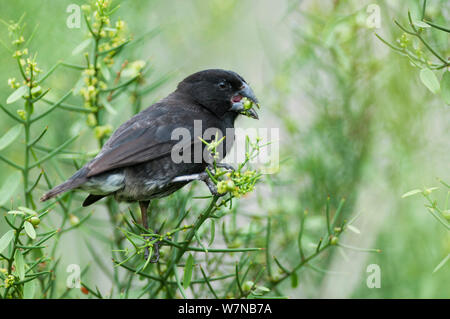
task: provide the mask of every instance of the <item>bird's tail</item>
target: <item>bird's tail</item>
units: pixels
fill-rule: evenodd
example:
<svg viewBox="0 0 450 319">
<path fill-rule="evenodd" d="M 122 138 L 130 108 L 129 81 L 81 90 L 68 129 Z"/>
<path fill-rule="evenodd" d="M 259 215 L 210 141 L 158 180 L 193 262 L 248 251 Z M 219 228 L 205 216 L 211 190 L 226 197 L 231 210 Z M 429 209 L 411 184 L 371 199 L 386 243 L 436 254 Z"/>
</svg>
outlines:
<svg viewBox="0 0 450 319">
<path fill-rule="evenodd" d="M 40 198 L 40 201 L 45 201 L 54 197 L 60 194 L 76 188 L 78 187 L 87 181 L 86 177 L 85 176 L 85 171 L 83 168 L 77 172 L 69 179 L 63 183 L 55 187 L 45 194 Z"/>
<path fill-rule="evenodd" d="M 69 180 L 55 187 L 45 194 L 40 198 L 40 201 L 45 201 L 54 197 L 62 193 L 66 192 L 79 186 L 85 182 L 86 181 L 84 181 L 80 179 L 76 179 L 74 180 Z"/>
</svg>

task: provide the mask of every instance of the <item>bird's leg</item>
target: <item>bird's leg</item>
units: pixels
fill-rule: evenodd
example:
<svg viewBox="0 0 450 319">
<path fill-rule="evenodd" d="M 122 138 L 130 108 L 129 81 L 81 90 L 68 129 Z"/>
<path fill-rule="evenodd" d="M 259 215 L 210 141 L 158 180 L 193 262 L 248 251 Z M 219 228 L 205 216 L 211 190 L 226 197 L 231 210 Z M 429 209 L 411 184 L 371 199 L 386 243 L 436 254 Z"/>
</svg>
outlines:
<svg viewBox="0 0 450 319">
<path fill-rule="evenodd" d="M 217 187 L 211 179 L 207 172 L 206 171 L 201 174 L 204 174 L 200 177 L 203 182 L 207 185 L 212 195 L 221 197 L 225 195 L 225 193 L 221 194 L 218 192 Z M 235 170 L 233 166 L 229 164 L 225 163 L 216 163 L 216 167 L 219 168 L 223 168 L 230 171 L 234 171 Z M 216 173 L 214 165 L 210 164 L 208 164 L 208 170 L 214 174 Z"/>
<path fill-rule="evenodd" d="M 139 207 L 140 205 L 142 224 L 143 226 L 146 231 L 148 230 L 148 217 L 147 210 L 149 205 L 149 201 L 139 201 Z M 149 255 L 149 250 L 147 246 L 145 247 L 144 258 L 147 259 L 148 259 Z M 143 237 L 147 240 L 149 238 L 147 237 Z"/>
<path fill-rule="evenodd" d="M 147 213 L 149 205 L 149 201 L 140 201 L 139 204 L 141 212 L 142 223 L 145 230 L 148 230 L 148 215 Z M 154 263 L 158 262 L 159 258 L 159 242 L 156 242 L 153 244 L 154 252 L 153 256 L 150 262 Z M 144 258 L 147 260 L 149 257 L 149 248 L 145 246 Z M 145 237 L 145 239 L 150 239 L 148 238 L 150 237 Z"/>
<path fill-rule="evenodd" d="M 223 163 L 216 163 L 216 167 L 223 168 L 230 171 L 235 171 L 235 169 L 231 164 Z"/>
<path fill-rule="evenodd" d="M 159 250 L 160 246 L 160 242 L 158 241 L 156 241 L 153 245 L 153 255 L 150 261 L 152 263 L 158 263 L 160 257 Z M 161 230 L 162 226 L 157 233 L 159 234 Z"/>
<path fill-rule="evenodd" d="M 204 182 L 208 187 L 212 195 L 220 197 L 226 195 L 218 193 L 217 187 L 216 186 L 206 171 L 203 171 L 205 172 L 195 174 L 179 176 L 171 180 L 171 182 L 190 182 L 195 180 L 199 180 Z M 225 163 L 218 163 L 217 162 L 216 167 L 221 168 L 223 168 L 227 170 L 233 171 L 235 170 L 233 166 L 229 164 Z M 208 170 L 213 174 L 215 174 L 215 168 L 212 164 L 208 164 Z"/>
<path fill-rule="evenodd" d="M 212 195 L 217 196 L 222 196 L 226 194 L 219 194 L 216 186 L 209 176 L 207 172 L 206 171 L 201 173 L 188 175 L 180 176 L 179 176 L 175 178 L 170 182 L 188 182 L 196 180 L 203 181 L 208 187 Z"/>
</svg>

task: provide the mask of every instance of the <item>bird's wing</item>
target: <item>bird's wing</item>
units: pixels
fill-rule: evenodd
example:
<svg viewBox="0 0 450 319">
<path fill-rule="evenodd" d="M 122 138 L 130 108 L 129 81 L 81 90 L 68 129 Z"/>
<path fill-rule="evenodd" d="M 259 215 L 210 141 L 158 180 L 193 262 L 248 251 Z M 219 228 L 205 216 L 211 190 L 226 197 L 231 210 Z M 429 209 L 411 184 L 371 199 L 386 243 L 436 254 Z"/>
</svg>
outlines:
<svg viewBox="0 0 450 319">
<path fill-rule="evenodd" d="M 189 113 L 183 111 L 178 108 L 171 108 L 151 107 L 123 124 L 118 129 L 105 144 L 102 150 L 97 157 L 92 160 L 87 166 L 88 172 L 87 177 L 93 176 L 113 169 L 135 165 L 162 157 L 170 154 L 174 145 L 181 141 L 172 139 L 172 133 L 174 129 L 182 127 L 188 129 L 191 133 L 191 137 L 193 130 L 193 119 L 189 117 Z M 196 142 L 193 137 L 189 140 L 183 142 L 186 146 Z"/>
</svg>

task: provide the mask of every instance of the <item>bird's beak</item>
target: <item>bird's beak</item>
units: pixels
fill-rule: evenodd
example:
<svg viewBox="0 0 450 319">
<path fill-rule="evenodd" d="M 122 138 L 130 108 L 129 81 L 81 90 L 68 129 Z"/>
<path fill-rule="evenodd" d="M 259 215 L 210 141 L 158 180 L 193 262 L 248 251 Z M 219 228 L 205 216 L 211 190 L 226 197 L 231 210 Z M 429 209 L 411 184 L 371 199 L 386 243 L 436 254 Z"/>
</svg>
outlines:
<svg viewBox="0 0 450 319">
<path fill-rule="evenodd" d="M 253 107 L 246 109 L 243 100 L 238 100 L 240 101 L 233 102 L 231 110 L 236 112 L 250 117 L 255 119 L 259 119 L 258 115 L 254 109 Z M 253 91 L 248 85 L 249 84 L 244 83 L 241 90 L 236 94 L 247 98 L 252 102 L 253 102 L 253 105 L 257 105 L 259 107 L 258 99 L 256 97 Z"/>
</svg>

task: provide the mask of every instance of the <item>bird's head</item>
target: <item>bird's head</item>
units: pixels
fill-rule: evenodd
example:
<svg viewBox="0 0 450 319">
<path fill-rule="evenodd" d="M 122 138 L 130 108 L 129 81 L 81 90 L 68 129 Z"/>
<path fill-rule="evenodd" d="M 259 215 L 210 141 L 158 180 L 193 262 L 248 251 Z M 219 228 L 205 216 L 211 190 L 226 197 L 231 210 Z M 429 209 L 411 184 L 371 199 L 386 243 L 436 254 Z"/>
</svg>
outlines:
<svg viewBox="0 0 450 319">
<path fill-rule="evenodd" d="M 253 107 L 249 107 L 249 103 L 245 103 L 246 98 L 251 101 L 253 105 L 257 105 L 258 101 L 253 91 L 244 79 L 235 72 L 218 69 L 211 69 L 197 72 L 189 76 L 179 83 L 177 90 L 182 93 L 187 94 L 197 102 L 221 118 L 228 112 L 233 112 L 237 114 L 242 114 L 258 120 L 258 116 Z"/>
</svg>

